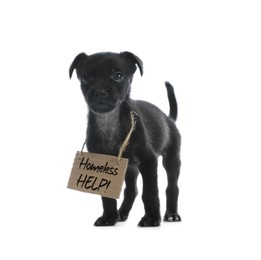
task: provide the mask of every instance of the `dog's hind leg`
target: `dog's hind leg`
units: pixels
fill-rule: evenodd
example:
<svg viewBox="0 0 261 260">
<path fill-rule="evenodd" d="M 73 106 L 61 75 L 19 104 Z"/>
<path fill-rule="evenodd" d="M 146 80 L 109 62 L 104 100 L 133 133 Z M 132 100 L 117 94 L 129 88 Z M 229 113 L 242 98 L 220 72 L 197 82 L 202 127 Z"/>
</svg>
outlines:
<svg viewBox="0 0 261 260">
<path fill-rule="evenodd" d="M 181 164 L 179 156 L 179 150 L 177 153 L 177 147 L 173 145 L 171 145 L 163 156 L 163 165 L 167 173 L 168 185 L 167 184 L 166 195 L 166 212 L 163 220 L 169 222 L 176 222 L 181 221 L 181 218 L 178 213 L 178 196 L 179 194 L 178 181 L 180 170 L 180 166 Z"/>
<path fill-rule="evenodd" d="M 139 173 L 139 171 L 137 167 L 133 166 L 129 166 L 127 170 L 125 178 L 125 182 L 126 186 L 124 192 L 124 198 L 120 208 L 118 212 L 119 212 L 119 221 L 125 221 L 128 217 L 130 211 L 132 207 L 136 197 L 138 193 L 137 184 L 137 177 Z"/>
</svg>

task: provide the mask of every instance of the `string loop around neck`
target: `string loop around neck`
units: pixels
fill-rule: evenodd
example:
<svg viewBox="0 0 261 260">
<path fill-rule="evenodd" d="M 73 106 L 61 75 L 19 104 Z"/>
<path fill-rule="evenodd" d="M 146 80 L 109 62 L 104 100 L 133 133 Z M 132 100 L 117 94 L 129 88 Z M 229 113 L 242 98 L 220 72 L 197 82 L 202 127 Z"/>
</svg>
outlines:
<svg viewBox="0 0 261 260">
<path fill-rule="evenodd" d="M 136 123 L 137 119 L 137 114 L 133 111 L 130 112 L 131 122 L 131 127 L 128 133 L 119 150 L 119 152 L 117 158 L 117 163 L 120 164 L 120 162 L 122 155 L 126 148 L 129 142 L 131 136 L 135 128 Z M 86 143 L 84 140 L 80 154 L 82 156 L 83 151 L 86 144 Z"/>
</svg>

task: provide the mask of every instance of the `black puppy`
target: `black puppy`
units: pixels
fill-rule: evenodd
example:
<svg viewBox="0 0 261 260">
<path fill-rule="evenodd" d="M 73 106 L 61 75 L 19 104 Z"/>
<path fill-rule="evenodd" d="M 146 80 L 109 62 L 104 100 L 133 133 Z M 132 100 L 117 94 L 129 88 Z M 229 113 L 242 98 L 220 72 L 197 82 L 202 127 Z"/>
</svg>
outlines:
<svg viewBox="0 0 261 260">
<path fill-rule="evenodd" d="M 120 148 L 131 127 L 131 121 L 130 112 L 137 114 L 137 121 L 136 126 L 123 157 L 128 158 L 129 163 L 125 179 L 126 187 L 124 193 L 124 198 L 121 207 L 117 211 L 117 201 L 113 199 L 102 197 L 103 207 L 103 215 L 95 221 L 95 226 L 112 226 L 118 221 L 123 221 L 127 219 L 137 194 L 137 188 L 136 184 L 138 173 L 142 173 L 143 187 L 142 199 L 144 203 L 145 213 L 138 225 L 142 227 L 153 226 L 159 226 L 161 221 L 160 206 L 158 194 L 157 173 L 157 159 L 161 154 L 163 158 L 163 164 L 168 176 L 168 185 L 166 191 L 166 210 L 164 221 L 174 222 L 182 220 L 177 211 L 177 203 L 179 190 L 177 185 L 180 169 L 180 135 L 175 125 L 175 121 L 177 117 L 177 105 L 173 87 L 166 82 L 170 111 L 169 118 L 155 106 L 147 102 L 130 99 L 130 91 L 132 79 L 137 65 L 142 76 L 143 72 L 143 63 L 138 57 L 129 52 L 117 53 L 99 53 L 88 56 L 84 53 L 79 54 L 74 60 L 70 67 L 69 72 L 70 78 L 75 68 L 81 85 L 81 89 L 89 109 L 86 144 L 89 152 L 113 155 L 117 156 Z"/>
</svg>

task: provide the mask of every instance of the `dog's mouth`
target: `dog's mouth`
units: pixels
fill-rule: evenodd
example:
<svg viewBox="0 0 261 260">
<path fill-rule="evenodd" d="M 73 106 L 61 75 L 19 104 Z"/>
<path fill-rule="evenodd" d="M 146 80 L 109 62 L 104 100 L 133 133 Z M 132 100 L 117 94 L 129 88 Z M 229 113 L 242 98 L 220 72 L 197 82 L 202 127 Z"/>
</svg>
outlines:
<svg viewBox="0 0 261 260">
<path fill-rule="evenodd" d="M 91 104 L 90 103 L 89 107 L 92 112 L 97 113 L 106 113 L 110 112 L 115 109 L 116 105 L 117 107 L 117 102 L 116 104 L 114 103 L 96 102 Z"/>
</svg>

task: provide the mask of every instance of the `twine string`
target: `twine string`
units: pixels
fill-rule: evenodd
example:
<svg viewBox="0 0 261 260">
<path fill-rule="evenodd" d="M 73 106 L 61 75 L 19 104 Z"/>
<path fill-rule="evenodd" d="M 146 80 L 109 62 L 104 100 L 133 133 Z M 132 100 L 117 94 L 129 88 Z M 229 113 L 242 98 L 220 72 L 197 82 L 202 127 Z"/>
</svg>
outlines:
<svg viewBox="0 0 261 260">
<path fill-rule="evenodd" d="M 118 156 L 117 163 L 120 164 L 120 162 L 122 155 L 126 148 L 129 142 L 131 136 L 134 130 L 136 123 L 136 116 L 135 112 L 131 111 L 130 113 L 131 119 L 131 127 L 127 135 L 120 148 Z"/>
</svg>

